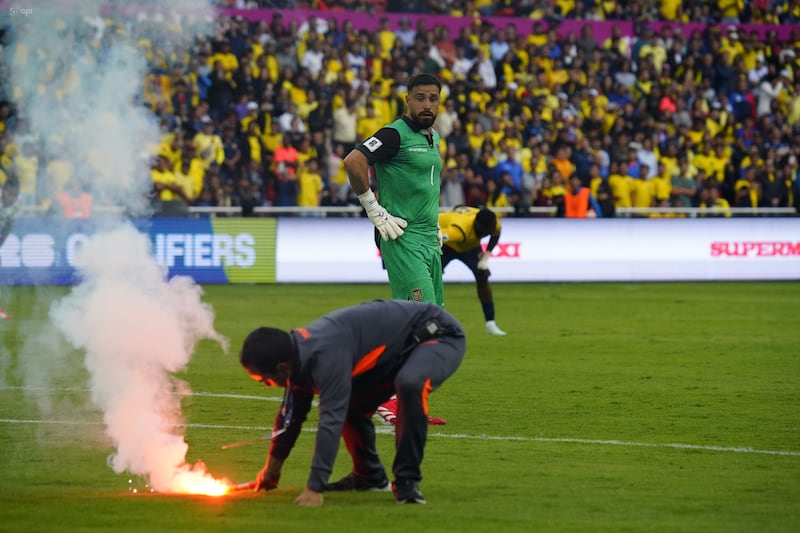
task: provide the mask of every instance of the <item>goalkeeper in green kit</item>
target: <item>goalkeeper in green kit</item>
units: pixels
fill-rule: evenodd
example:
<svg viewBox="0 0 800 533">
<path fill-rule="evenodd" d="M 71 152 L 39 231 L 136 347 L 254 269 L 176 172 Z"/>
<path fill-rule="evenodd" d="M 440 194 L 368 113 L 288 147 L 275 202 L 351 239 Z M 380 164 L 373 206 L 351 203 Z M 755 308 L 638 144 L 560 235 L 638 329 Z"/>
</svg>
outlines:
<svg viewBox="0 0 800 533">
<path fill-rule="evenodd" d="M 443 294 L 440 241 L 438 235 L 438 215 L 440 191 L 440 173 L 442 164 L 439 145 L 440 135 L 432 128 L 438 113 L 441 85 L 437 78 L 427 74 L 420 74 L 411 78 L 408 83 L 407 107 L 406 114 L 382 128 L 372 136 L 360 143 L 346 156 L 344 163 L 350 184 L 381 237 L 380 248 L 388 275 L 392 298 L 397 299 L 433 302 L 443 306 Z M 378 193 L 377 199 L 370 187 L 369 166 L 374 166 Z"/>
<path fill-rule="evenodd" d="M 367 139 L 357 144 L 344 160 L 349 182 L 380 236 L 379 247 L 388 275 L 392 299 L 432 302 L 444 306 L 442 277 L 441 236 L 438 226 L 441 169 L 440 136 L 433 128 L 440 104 L 441 82 L 430 74 L 419 74 L 410 78 L 407 84 L 406 111 L 404 115 L 383 127 Z M 387 422 L 394 423 L 396 416 L 396 400 L 391 400 L 379 408 L 378 412 Z M 377 186 L 377 197 L 370 187 L 369 166 L 374 167 Z M 443 419 L 429 418 L 430 423 L 444 424 Z"/>
</svg>

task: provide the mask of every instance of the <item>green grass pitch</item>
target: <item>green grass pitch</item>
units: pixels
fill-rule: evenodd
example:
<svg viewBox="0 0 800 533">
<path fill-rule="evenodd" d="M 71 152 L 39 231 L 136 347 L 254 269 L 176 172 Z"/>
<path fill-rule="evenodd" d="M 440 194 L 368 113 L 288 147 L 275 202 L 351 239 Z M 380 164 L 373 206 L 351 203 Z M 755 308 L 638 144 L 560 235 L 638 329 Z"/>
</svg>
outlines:
<svg viewBox="0 0 800 533">
<path fill-rule="evenodd" d="M 242 492 L 220 498 L 147 493 L 143 480 L 116 474 L 105 463 L 112 449 L 102 431 L 102 416 L 91 406 L 81 354 L 40 338 L 51 302 L 66 294 L 67 288 L 4 288 L 0 304 L 15 317 L 0 326 L 0 531 L 454 531 L 800 531 L 800 284 L 793 282 L 714 283 L 500 284 L 494 286 L 498 324 L 510 334 L 504 338 L 487 336 L 473 285 L 446 285 L 447 308 L 461 320 L 468 333 L 468 353 L 459 371 L 429 400 L 432 414 L 447 418 L 447 426 L 430 428 L 421 486 L 429 505 L 401 506 L 387 493 L 327 494 L 323 508 L 305 509 L 292 504 L 307 476 L 314 434 L 304 431 L 285 467 L 279 489 L 268 493 Z M 217 329 L 233 343 L 227 356 L 210 340 L 199 343 L 189 367 L 178 375 L 197 393 L 183 402 L 190 462 L 203 460 L 211 473 L 239 482 L 251 480 L 263 464 L 266 442 L 222 451 L 222 444 L 266 435 L 281 392 L 264 389 L 239 368 L 235 355 L 246 332 L 259 325 L 301 326 L 329 310 L 389 295 L 385 285 L 204 286 L 204 300 L 214 307 Z M 393 441 L 390 429 L 380 424 L 379 444 L 384 463 L 391 465 Z M 350 464 L 342 446 L 333 479 L 348 473 Z M 316 412 L 305 426 L 314 428 Z"/>
</svg>

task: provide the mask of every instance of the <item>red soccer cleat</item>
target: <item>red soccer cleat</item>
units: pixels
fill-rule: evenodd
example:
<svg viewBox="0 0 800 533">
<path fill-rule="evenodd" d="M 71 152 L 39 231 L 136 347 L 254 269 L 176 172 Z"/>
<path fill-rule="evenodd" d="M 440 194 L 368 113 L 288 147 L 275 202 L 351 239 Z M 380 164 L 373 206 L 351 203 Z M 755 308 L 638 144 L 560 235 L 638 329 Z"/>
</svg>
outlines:
<svg viewBox="0 0 800 533">
<path fill-rule="evenodd" d="M 377 408 L 376 413 L 386 422 L 392 425 L 396 425 L 397 411 L 397 401 L 396 397 L 393 397 Z"/>
<path fill-rule="evenodd" d="M 10 315 L 1 308 L 0 309 L 0 319 L 7 320 L 8 320 L 12 319 L 11 315 Z"/>
<path fill-rule="evenodd" d="M 397 401 L 396 397 L 392 397 L 392 398 L 377 408 L 376 413 L 386 422 L 392 425 L 396 425 L 397 413 Z M 430 425 L 445 425 L 447 421 L 441 418 L 428 416 L 428 421 Z"/>
<path fill-rule="evenodd" d="M 431 425 L 444 425 L 446 424 L 446 420 L 442 418 L 428 416 L 428 423 Z"/>
</svg>

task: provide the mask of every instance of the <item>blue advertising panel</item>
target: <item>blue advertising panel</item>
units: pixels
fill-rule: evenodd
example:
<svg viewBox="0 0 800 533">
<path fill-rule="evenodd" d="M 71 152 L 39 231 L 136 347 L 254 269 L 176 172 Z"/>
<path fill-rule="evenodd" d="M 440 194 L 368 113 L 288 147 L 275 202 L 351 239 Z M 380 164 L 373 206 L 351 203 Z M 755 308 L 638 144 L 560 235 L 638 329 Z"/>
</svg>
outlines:
<svg viewBox="0 0 800 533">
<path fill-rule="evenodd" d="M 138 230 L 150 236 L 154 258 L 158 264 L 166 267 L 169 277 L 180 275 L 192 277 L 197 283 L 275 282 L 275 245 L 276 219 L 208 218 L 189 219 L 173 218 L 131 220 Z M 75 254 L 82 244 L 95 233 L 111 228 L 117 221 L 105 225 L 97 219 L 83 220 L 64 220 L 33 218 L 23 218 L 16 221 L 13 230 L 0 249 L 0 285 L 71 285 L 80 281 L 75 266 Z"/>
</svg>

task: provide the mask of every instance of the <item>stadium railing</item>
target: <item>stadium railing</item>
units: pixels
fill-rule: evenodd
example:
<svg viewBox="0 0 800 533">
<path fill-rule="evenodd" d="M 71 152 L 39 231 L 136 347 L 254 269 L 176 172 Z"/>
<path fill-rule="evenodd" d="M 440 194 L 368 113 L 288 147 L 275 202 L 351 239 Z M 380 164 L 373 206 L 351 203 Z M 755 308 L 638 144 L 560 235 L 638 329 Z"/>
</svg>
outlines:
<svg viewBox="0 0 800 533">
<path fill-rule="evenodd" d="M 716 217 L 723 217 L 729 214 L 733 217 L 750 216 L 797 216 L 797 209 L 790 207 L 764 207 L 760 208 L 740 207 L 718 208 L 714 207 L 708 208 L 648 207 L 649 208 L 629 207 L 629 208 L 616 208 L 616 215 L 621 218 L 640 217 L 659 217 L 678 216 L 687 218 Z"/>
</svg>

